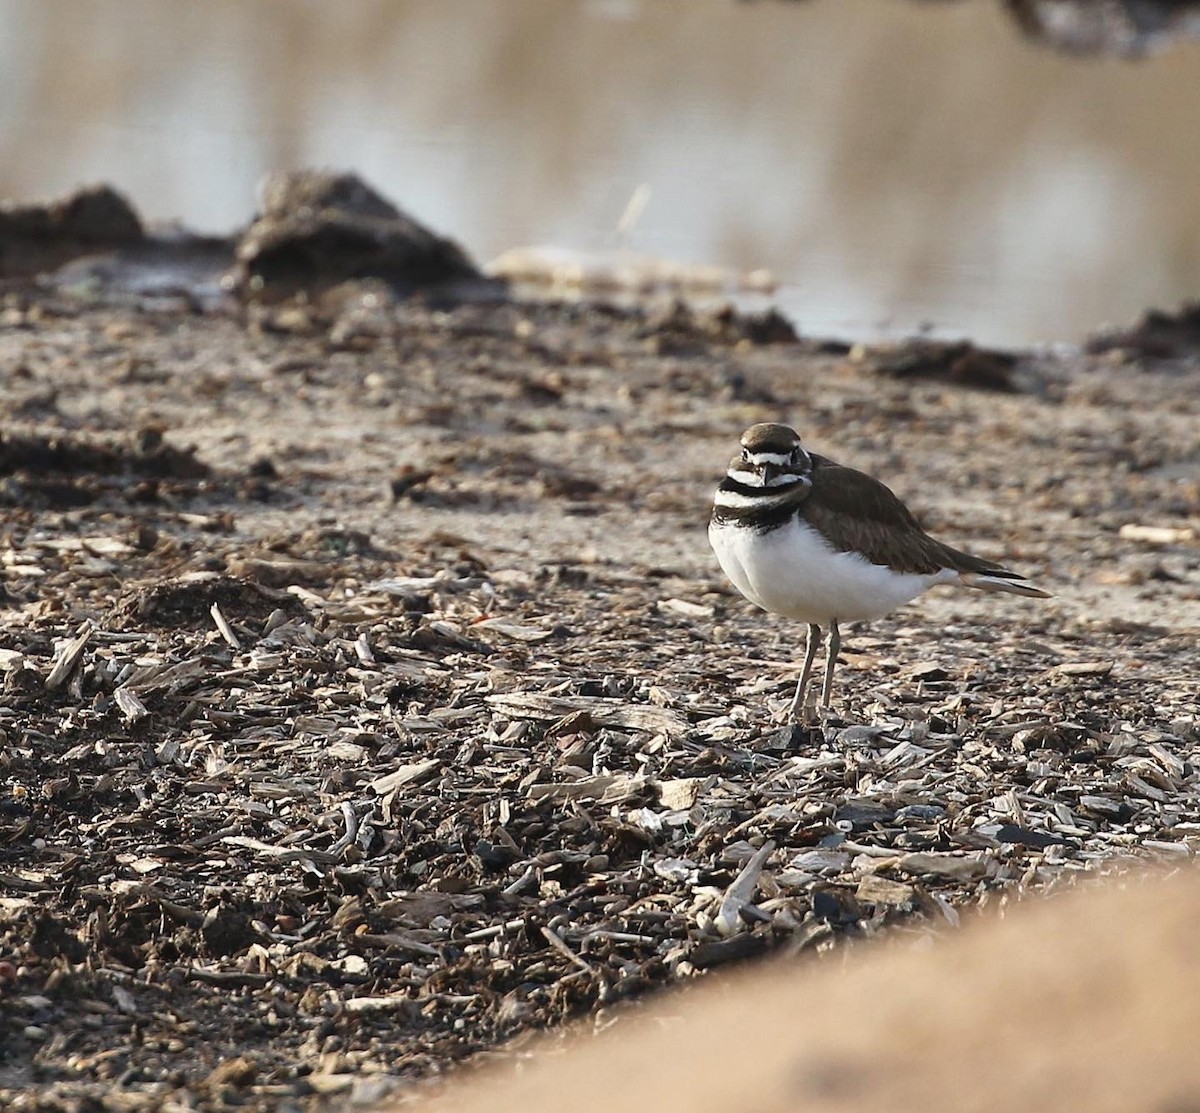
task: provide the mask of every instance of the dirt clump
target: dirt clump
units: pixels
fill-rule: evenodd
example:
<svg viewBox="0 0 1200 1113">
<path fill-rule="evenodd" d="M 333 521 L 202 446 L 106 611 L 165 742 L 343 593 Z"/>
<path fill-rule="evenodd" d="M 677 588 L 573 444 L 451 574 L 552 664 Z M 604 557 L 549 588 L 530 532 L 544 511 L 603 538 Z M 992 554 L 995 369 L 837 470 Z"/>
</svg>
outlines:
<svg viewBox="0 0 1200 1113">
<path fill-rule="evenodd" d="M 263 187 L 262 212 L 239 239 L 234 277 L 243 292 L 257 296 L 332 286 L 347 280 L 375 277 L 404 292 L 459 283 L 486 284 L 481 274 L 458 244 L 436 234 L 396 208 L 353 174 L 318 171 L 301 171 L 271 176 Z"/>
<path fill-rule="evenodd" d="M 80 190 L 62 199 L 47 204 L 23 205 L 0 203 L 0 276 L 30 275 L 48 272 L 77 256 L 133 246 L 144 242 L 146 234 L 139 217 L 125 198 L 109 186 L 96 186 Z"/>
<path fill-rule="evenodd" d="M 306 613 L 301 603 L 293 596 L 212 572 L 197 572 L 181 578 L 136 587 L 117 598 L 110 612 L 111 623 L 118 629 L 136 626 L 159 628 L 195 627 L 217 608 L 227 617 L 239 621 L 263 621 L 276 613 L 298 618 Z"/>
<path fill-rule="evenodd" d="M 947 382 L 953 385 L 1013 393 L 1020 388 L 1015 373 L 1023 360 L 1019 353 L 978 348 L 969 341 L 948 342 L 925 339 L 910 339 L 895 344 L 885 345 L 860 345 L 854 351 L 851 356 L 878 374 L 902 379 L 915 378 Z"/>
<path fill-rule="evenodd" d="M 1200 354 L 1200 303 L 1186 303 L 1173 313 L 1159 310 L 1149 310 L 1132 328 L 1108 330 L 1090 338 L 1087 345 L 1088 351 L 1096 354 L 1111 353 L 1135 359 L 1171 360 L 1194 359 Z"/>
</svg>

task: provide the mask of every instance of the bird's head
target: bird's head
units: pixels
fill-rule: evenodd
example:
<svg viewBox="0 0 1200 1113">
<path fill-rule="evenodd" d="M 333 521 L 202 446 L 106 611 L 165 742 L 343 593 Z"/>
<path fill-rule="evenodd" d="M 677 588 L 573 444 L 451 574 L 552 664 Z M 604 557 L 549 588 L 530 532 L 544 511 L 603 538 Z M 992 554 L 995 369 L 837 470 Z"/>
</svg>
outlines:
<svg viewBox="0 0 1200 1113">
<path fill-rule="evenodd" d="M 741 453 L 731 461 L 728 473 L 731 478 L 750 486 L 773 487 L 789 486 L 808 477 L 812 468 L 812 460 L 802 446 L 800 437 L 792 427 L 775 423 L 759 423 L 749 427 L 741 436 Z"/>
</svg>

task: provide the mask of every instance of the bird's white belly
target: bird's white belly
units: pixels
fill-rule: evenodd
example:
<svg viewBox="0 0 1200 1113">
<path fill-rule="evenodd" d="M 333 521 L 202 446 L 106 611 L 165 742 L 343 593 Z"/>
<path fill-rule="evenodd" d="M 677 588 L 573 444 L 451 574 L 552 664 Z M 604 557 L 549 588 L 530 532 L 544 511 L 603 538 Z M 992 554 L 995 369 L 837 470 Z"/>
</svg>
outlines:
<svg viewBox="0 0 1200 1113">
<path fill-rule="evenodd" d="M 873 564 L 858 554 L 838 552 L 800 519 L 794 518 L 780 528 L 764 533 L 732 524 L 710 524 L 709 540 L 725 574 L 747 599 L 770 612 L 827 627 L 831 621 L 866 619 L 882 616 L 937 583 L 953 580 L 956 575 L 951 570 L 927 575 L 896 572 L 884 566 Z"/>
</svg>

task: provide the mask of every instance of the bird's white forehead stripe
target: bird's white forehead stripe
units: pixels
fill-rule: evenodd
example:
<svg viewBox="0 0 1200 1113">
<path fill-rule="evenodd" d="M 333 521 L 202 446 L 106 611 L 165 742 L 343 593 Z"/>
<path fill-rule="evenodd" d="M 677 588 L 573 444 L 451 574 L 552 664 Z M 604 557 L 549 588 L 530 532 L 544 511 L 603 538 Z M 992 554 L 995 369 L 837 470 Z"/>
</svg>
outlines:
<svg viewBox="0 0 1200 1113">
<path fill-rule="evenodd" d="M 765 464 L 782 465 L 788 463 L 790 459 L 790 455 L 785 453 L 765 452 L 750 452 L 749 457 L 750 461 L 760 466 Z"/>
</svg>

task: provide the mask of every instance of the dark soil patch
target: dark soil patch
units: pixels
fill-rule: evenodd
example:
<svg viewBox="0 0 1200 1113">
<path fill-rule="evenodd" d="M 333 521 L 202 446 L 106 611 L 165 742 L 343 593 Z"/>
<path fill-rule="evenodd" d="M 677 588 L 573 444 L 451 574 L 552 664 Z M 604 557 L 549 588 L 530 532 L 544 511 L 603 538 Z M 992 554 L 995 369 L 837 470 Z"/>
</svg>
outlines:
<svg viewBox="0 0 1200 1113">
<path fill-rule="evenodd" d="M 209 478 L 212 470 L 196 456 L 194 447 L 177 448 L 164 442 L 160 430 L 153 428 L 140 431 L 126 443 L 109 437 L 62 431 L 0 431 L 0 505 L 62 509 L 89 505 L 111 495 L 137 502 L 151 502 L 172 494 L 198 491 L 200 482 Z"/>
<path fill-rule="evenodd" d="M 199 573 L 188 578 L 139 586 L 120 596 L 109 613 L 110 620 L 117 630 L 138 627 L 170 629 L 184 627 L 193 629 L 206 623 L 215 605 L 230 620 L 245 622 L 261 622 L 278 613 L 283 618 L 298 618 L 307 614 L 303 606 L 294 596 L 250 583 L 211 573 Z"/>
<path fill-rule="evenodd" d="M 1188 359 L 1194 360 L 1200 353 L 1200 303 L 1184 304 L 1175 314 L 1153 309 L 1131 328 L 1105 332 L 1091 338 L 1087 346 L 1090 352 L 1098 354 L 1108 352 L 1125 353 L 1133 359 L 1173 360 Z"/>
</svg>

